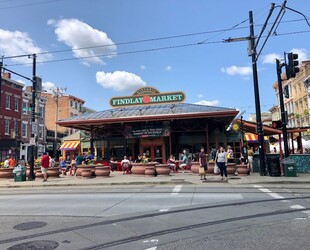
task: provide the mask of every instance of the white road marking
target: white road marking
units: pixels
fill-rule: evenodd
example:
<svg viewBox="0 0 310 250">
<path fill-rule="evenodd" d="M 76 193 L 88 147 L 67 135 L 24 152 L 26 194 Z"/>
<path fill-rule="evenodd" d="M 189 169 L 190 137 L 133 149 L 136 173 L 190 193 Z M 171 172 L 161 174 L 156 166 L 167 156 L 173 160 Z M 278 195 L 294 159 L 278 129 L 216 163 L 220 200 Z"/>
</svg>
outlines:
<svg viewBox="0 0 310 250">
<path fill-rule="evenodd" d="M 306 208 L 300 205 L 293 205 L 289 207 L 292 209 L 304 209 Z"/>
<path fill-rule="evenodd" d="M 178 195 L 178 194 L 181 190 L 182 189 L 182 185 L 176 185 L 173 190 L 171 194 L 174 195 Z"/>
<path fill-rule="evenodd" d="M 170 210 L 168 209 L 160 209 L 159 212 L 168 212 Z"/>
<path fill-rule="evenodd" d="M 275 193 L 268 189 L 264 188 L 263 187 L 258 185 L 254 185 L 254 187 L 259 189 L 261 192 L 266 193 L 272 197 L 276 199 L 284 199 L 284 197 L 276 193 Z"/>
<path fill-rule="evenodd" d="M 158 248 L 156 247 L 153 247 L 145 249 L 146 250 L 156 250 Z"/>
</svg>

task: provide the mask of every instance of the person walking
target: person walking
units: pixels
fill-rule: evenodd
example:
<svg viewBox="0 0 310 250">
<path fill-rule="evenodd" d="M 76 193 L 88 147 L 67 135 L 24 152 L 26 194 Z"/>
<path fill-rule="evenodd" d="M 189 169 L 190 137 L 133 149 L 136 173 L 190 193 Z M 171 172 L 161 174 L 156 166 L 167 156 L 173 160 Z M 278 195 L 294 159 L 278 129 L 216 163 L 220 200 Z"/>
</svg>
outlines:
<svg viewBox="0 0 310 250">
<path fill-rule="evenodd" d="M 204 147 L 201 147 L 199 155 L 199 162 L 200 168 L 203 168 L 203 174 L 199 175 L 202 177 L 199 179 L 207 181 L 206 177 L 207 165 L 207 160 L 206 155 L 204 151 Z"/>
<path fill-rule="evenodd" d="M 253 161 L 254 153 L 252 148 L 248 147 L 247 156 L 248 154 L 248 174 L 250 175 L 253 171 Z"/>
<path fill-rule="evenodd" d="M 227 153 L 226 154 L 227 158 L 227 162 L 230 163 L 234 163 L 234 154 L 232 149 L 231 146 L 228 146 L 227 149 Z"/>
<path fill-rule="evenodd" d="M 121 162 L 122 170 L 123 170 L 123 174 L 129 174 L 130 172 L 130 162 L 127 158 L 127 156 L 124 156 L 124 158 Z"/>
<path fill-rule="evenodd" d="M 47 180 L 47 171 L 50 164 L 50 160 L 49 157 L 46 152 L 43 152 L 43 154 L 41 158 L 41 171 L 43 175 L 44 179 L 43 177 L 43 182 L 46 182 Z"/>
<path fill-rule="evenodd" d="M 227 180 L 227 165 L 226 167 L 227 161 L 227 154 L 222 146 L 221 146 L 216 155 L 216 160 L 217 166 L 218 166 L 220 170 L 221 180 L 224 180 L 223 176 L 225 176 L 225 180 Z"/>
</svg>

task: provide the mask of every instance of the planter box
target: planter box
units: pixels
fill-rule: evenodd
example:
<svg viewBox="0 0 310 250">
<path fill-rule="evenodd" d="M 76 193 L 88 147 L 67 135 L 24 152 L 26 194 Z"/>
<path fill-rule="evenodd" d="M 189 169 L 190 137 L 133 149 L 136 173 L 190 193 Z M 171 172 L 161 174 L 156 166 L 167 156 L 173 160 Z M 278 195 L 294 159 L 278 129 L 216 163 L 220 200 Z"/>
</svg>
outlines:
<svg viewBox="0 0 310 250">
<path fill-rule="evenodd" d="M 0 168 L 0 178 L 13 178 L 14 176 L 13 172 L 13 168 Z"/>
</svg>

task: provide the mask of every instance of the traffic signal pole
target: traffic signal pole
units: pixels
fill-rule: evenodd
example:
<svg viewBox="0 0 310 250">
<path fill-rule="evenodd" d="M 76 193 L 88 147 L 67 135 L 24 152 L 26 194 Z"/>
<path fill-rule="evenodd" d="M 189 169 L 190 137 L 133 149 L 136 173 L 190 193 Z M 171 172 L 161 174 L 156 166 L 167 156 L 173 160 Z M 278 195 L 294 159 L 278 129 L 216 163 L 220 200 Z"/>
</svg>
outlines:
<svg viewBox="0 0 310 250">
<path fill-rule="evenodd" d="M 254 26 L 253 19 L 253 15 L 252 11 L 249 12 L 250 30 L 250 40 L 251 46 L 252 68 L 253 74 L 254 90 L 255 102 L 256 112 L 256 116 L 257 130 L 259 146 L 259 153 L 260 171 L 260 175 L 266 175 L 265 157 L 264 146 L 264 139 L 262 122 L 261 117 L 260 101 L 259 92 L 258 76 L 257 69 L 257 65 L 256 61 L 257 61 L 256 55 L 257 56 L 255 43 Z"/>
<path fill-rule="evenodd" d="M 281 79 L 282 72 L 281 68 L 286 65 L 281 63 L 280 62 L 277 58 L 276 60 L 276 65 L 278 84 L 278 89 L 280 105 L 281 114 L 282 128 L 283 138 L 285 154 L 284 153 L 285 158 L 289 156 L 289 151 L 287 133 L 287 119 L 284 107 L 284 102 L 282 84 L 282 77 Z"/>
</svg>

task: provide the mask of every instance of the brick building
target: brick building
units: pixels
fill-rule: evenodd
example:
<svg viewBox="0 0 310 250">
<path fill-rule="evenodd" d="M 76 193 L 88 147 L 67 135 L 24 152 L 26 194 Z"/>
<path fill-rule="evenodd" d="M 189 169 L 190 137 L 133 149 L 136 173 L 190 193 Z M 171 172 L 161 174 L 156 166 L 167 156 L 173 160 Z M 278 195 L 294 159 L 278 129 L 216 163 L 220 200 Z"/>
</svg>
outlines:
<svg viewBox="0 0 310 250">
<path fill-rule="evenodd" d="M 75 129 L 70 129 L 62 127 L 58 127 L 56 124 L 56 120 L 60 120 L 65 119 L 70 117 L 79 116 L 84 113 L 84 109 L 83 105 L 85 101 L 81 99 L 71 95 L 67 95 L 61 92 L 58 95 L 58 101 L 57 98 L 57 93 L 56 95 L 52 93 L 48 92 L 44 92 L 40 95 L 46 99 L 46 103 L 45 110 L 47 115 L 45 117 L 45 124 L 47 131 L 46 148 L 50 155 L 54 156 L 55 132 L 57 130 L 57 143 L 56 150 L 60 147 L 61 140 L 64 136 L 73 134 L 79 131 Z M 60 154 L 59 150 L 56 159 Z"/>
<path fill-rule="evenodd" d="M 11 154 L 17 159 L 19 158 L 19 147 L 21 135 L 21 123 L 22 101 L 22 89 L 24 86 L 23 84 L 11 79 L 11 73 L 3 73 L 0 87 L 1 91 L 0 112 L 0 161 L 4 161 L 7 156 Z"/>
</svg>

